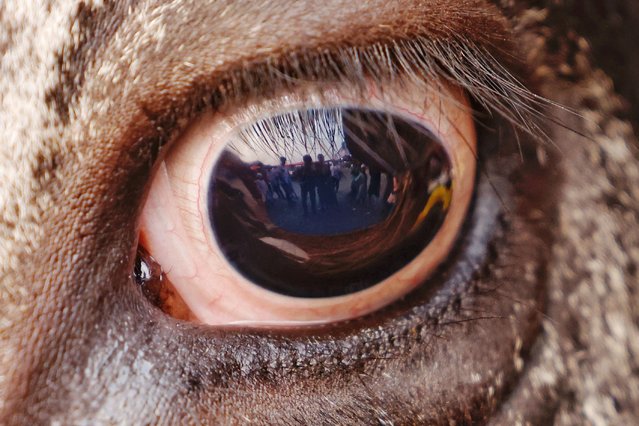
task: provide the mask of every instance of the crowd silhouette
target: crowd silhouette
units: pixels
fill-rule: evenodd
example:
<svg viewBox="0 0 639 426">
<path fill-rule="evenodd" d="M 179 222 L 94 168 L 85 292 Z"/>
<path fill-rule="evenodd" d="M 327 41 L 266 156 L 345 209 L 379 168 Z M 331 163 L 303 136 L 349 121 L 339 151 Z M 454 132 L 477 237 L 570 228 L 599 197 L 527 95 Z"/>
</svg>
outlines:
<svg viewBox="0 0 639 426">
<path fill-rule="evenodd" d="M 282 156 L 279 165 L 268 165 L 258 162 L 251 167 L 255 174 L 255 185 L 259 191 L 261 200 L 266 207 L 274 223 L 285 228 L 297 226 L 288 222 L 300 223 L 296 217 L 317 222 L 313 229 L 331 229 L 354 230 L 377 222 L 389 213 L 393 205 L 393 177 L 348 156 L 340 159 L 326 160 L 325 155 L 319 154 L 316 161 L 307 153 L 299 163 L 289 164 L 287 158 Z M 385 175 L 385 191 L 381 191 Z"/>
</svg>

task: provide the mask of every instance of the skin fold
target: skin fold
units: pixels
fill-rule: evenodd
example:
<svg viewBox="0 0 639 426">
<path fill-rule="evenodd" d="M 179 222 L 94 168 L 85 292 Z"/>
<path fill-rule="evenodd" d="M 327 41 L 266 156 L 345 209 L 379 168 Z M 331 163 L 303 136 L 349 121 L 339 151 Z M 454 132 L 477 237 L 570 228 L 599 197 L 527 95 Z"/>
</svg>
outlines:
<svg viewBox="0 0 639 426">
<path fill-rule="evenodd" d="M 636 424 L 639 420 L 639 155 L 636 134 L 636 74 L 622 71 L 622 60 L 637 64 L 636 47 L 626 28 L 636 31 L 639 14 L 631 1 L 507 1 L 453 0 L 345 2 L 233 1 L 77 1 L 15 2 L 0 3 L 0 420 L 0 424 L 454 424 Z M 193 120 L 230 102 L 237 107 L 286 88 L 259 89 L 259 80 L 239 85 L 236 70 L 280 60 L 288 55 L 414 39 L 450 41 L 453 35 L 491 45 L 495 58 L 551 103 L 543 102 L 542 123 L 547 139 L 514 133 L 507 120 L 481 113 L 478 183 L 473 206 L 456 247 L 427 285 L 379 312 L 349 322 L 307 329 L 273 330 L 210 327 L 173 320 L 144 299 L 131 277 L 137 242 L 137 222 L 152 177 L 167 149 Z M 238 89 L 238 95 L 210 96 L 220 86 Z"/>
</svg>

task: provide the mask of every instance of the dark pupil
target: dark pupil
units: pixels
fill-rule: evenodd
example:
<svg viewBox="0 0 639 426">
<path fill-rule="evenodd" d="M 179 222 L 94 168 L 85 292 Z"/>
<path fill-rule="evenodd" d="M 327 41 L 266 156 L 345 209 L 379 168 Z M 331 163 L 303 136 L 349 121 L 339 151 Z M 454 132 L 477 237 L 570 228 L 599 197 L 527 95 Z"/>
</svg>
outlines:
<svg viewBox="0 0 639 426">
<path fill-rule="evenodd" d="M 284 295 L 308 298 L 329 297 L 353 293 L 375 285 L 413 260 L 432 240 L 444 220 L 451 194 L 451 164 L 447 153 L 431 132 L 417 122 L 385 112 L 352 108 L 301 110 L 264 119 L 240 130 L 222 153 L 214 169 L 210 183 L 208 207 L 215 237 L 226 258 L 244 276 L 259 286 Z"/>
</svg>

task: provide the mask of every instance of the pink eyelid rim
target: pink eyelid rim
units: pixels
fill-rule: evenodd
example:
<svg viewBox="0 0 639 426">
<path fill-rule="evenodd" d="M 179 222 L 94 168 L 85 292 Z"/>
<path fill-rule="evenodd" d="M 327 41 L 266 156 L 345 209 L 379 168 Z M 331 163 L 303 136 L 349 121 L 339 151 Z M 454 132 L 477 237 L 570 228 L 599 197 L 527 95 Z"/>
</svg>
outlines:
<svg viewBox="0 0 639 426">
<path fill-rule="evenodd" d="M 144 246 L 162 266 L 167 276 L 198 320 L 211 325 L 289 326 L 333 322 L 359 317 L 391 303 L 423 283 L 450 251 L 466 215 L 472 194 L 476 164 L 476 137 L 472 114 L 467 98 L 461 89 L 439 84 L 435 86 L 421 85 L 412 90 L 406 84 L 395 90 L 386 88 L 383 97 L 371 88 L 369 100 L 343 95 L 344 90 L 329 89 L 315 102 L 319 105 L 361 106 L 367 108 L 382 109 L 417 120 L 434 132 L 443 144 L 453 163 L 453 190 L 449 211 L 439 232 L 429 245 L 407 266 L 373 287 L 351 295 L 322 299 L 300 299 L 276 294 L 247 281 L 225 260 L 210 230 L 204 225 L 207 221 L 207 183 L 211 173 L 201 165 L 211 165 L 238 126 L 268 115 L 273 103 L 255 106 L 249 117 L 241 112 L 204 117 L 192 125 L 175 145 L 154 179 L 141 219 L 141 239 Z M 289 96 L 277 100 L 277 111 L 311 107 L 308 97 Z M 399 91 L 400 95 L 388 95 Z"/>
</svg>

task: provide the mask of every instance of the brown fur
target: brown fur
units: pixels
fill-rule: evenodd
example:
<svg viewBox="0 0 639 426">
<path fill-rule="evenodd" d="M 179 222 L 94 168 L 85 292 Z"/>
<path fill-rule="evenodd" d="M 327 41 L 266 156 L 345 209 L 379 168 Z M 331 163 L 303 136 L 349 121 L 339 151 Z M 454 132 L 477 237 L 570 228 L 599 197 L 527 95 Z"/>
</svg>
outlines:
<svg viewBox="0 0 639 426">
<path fill-rule="evenodd" d="M 587 42 L 576 34 L 555 29 L 563 8 L 533 9 L 528 1 L 502 2 L 503 19 L 495 7 L 479 0 L 341 2 L 225 1 L 32 2 L 8 2 L 0 7 L 0 423 L 156 423 L 201 422 L 309 424 L 380 423 L 483 423 L 634 424 L 639 418 L 638 354 L 639 166 L 636 139 L 629 123 L 619 119 L 623 105 L 608 76 L 593 64 Z M 223 89 L 252 86 L 232 71 L 301 52 L 305 54 L 344 45 L 356 47 L 399 38 L 450 39 L 455 34 L 499 50 L 505 38 L 513 37 L 543 95 L 575 109 L 583 118 L 557 108 L 550 112 L 579 133 L 552 126 L 549 137 L 561 153 L 551 163 L 553 172 L 531 173 L 543 190 L 523 189 L 520 195 L 504 194 L 506 204 L 517 206 L 502 215 L 509 228 L 491 242 L 493 254 L 481 259 L 481 271 L 463 269 L 464 255 L 454 255 L 439 281 L 446 293 L 428 289 L 377 316 L 326 329 L 277 333 L 223 330 L 176 323 L 145 304 L 129 278 L 134 252 L 136 218 L 160 151 L 196 115 L 231 98 Z M 474 222 L 496 202 L 489 189 L 483 189 Z M 500 185 L 499 170 L 517 171 L 520 166 L 486 163 Z M 473 285 L 453 287 L 443 285 L 457 276 Z M 477 231 L 459 244 L 463 247 L 483 238 Z M 545 293 L 545 316 L 541 319 L 536 308 Z M 204 94 L 215 90 L 223 94 L 213 99 Z"/>
</svg>

